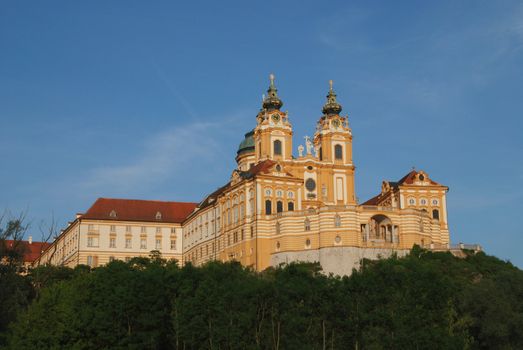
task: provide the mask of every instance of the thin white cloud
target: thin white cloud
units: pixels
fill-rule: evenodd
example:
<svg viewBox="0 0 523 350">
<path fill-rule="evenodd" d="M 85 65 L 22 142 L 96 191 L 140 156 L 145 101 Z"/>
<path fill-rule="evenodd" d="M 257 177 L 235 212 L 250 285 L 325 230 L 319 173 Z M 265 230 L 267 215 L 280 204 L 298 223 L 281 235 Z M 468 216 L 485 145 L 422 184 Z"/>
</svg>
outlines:
<svg viewBox="0 0 523 350">
<path fill-rule="evenodd" d="M 108 189 L 119 192 L 129 191 L 137 187 L 148 187 L 153 184 L 165 181 L 169 176 L 174 176 L 183 169 L 190 167 L 191 163 L 197 160 L 201 162 L 212 161 L 209 157 L 209 150 L 215 149 L 219 146 L 211 131 L 218 127 L 217 123 L 198 123 L 191 124 L 173 128 L 152 136 L 144 143 L 142 153 L 129 164 L 116 164 L 93 169 L 89 176 L 81 182 L 80 186 L 87 190 L 97 190 Z"/>
<path fill-rule="evenodd" d="M 198 174 L 205 174 L 206 178 L 211 173 L 210 169 L 219 170 L 225 172 L 233 169 L 228 169 L 234 161 L 230 152 L 226 148 L 231 146 L 225 141 L 231 137 L 238 138 L 238 144 L 244 132 L 240 121 L 246 114 L 242 112 L 230 114 L 216 122 L 196 122 L 177 126 L 150 136 L 144 140 L 141 149 L 134 159 L 126 163 L 115 163 L 108 166 L 100 166 L 89 171 L 85 177 L 71 183 L 71 187 L 84 194 L 96 193 L 102 195 L 118 195 L 127 196 L 131 193 L 151 191 L 163 186 L 167 183 L 193 183 L 197 180 Z M 224 161 L 223 157 L 232 157 Z M 228 179 L 219 179 L 220 182 Z"/>
</svg>

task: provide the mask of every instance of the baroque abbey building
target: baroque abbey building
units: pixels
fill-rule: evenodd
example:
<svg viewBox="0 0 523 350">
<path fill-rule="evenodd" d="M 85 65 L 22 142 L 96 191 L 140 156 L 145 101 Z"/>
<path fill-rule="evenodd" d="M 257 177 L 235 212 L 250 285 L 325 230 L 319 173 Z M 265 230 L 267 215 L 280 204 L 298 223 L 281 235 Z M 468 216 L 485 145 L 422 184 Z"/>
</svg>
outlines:
<svg viewBox="0 0 523 350">
<path fill-rule="evenodd" d="M 326 102 L 318 119 L 314 136 L 298 147 L 298 156 L 293 155 L 293 128 L 287 113 L 281 110 L 283 103 L 279 97 L 271 74 L 270 85 L 260 110 L 255 119 L 254 129 L 246 134 L 237 151 L 237 168 L 233 170 L 228 182 L 198 203 L 166 202 L 99 198 L 85 214 L 79 214 L 36 262 L 69 265 L 86 264 L 95 266 L 114 260 L 148 255 L 151 250 L 159 250 L 164 258 L 176 259 L 182 264 L 190 262 L 199 265 L 211 260 L 229 261 L 236 260 L 259 271 L 268 267 L 295 261 L 318 261 L 325 271 L 337 274 L 349 274 L 362 258 L 386 257 L 395 252 L 399 255 L 405 254 L 415 244 L 431 249 L 449 249 L 449 241 L 446 204 L 447 187 L 433 180 L 423 171 L 412 170 L 398 181 L 383 181 L 380 194 L 363 203 L 357 203 L 354 185 L 355 168 L 352 155 L 352 133 L 347 115 L 341 115 L 342 109 L 331 83 Z"/>
</svg>

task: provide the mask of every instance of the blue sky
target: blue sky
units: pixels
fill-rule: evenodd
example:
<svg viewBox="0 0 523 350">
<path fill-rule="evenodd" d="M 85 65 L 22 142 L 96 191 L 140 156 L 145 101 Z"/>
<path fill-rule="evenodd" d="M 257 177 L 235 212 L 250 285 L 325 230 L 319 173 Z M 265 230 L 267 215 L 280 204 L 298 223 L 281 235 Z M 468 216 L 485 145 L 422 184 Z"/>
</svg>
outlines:
<svg viewBox="0 0 523 350">
<path fill-rule="evenodd" d="M 435 180 L 449 186 L 448 205 L 452 242 L 480 243 L 486 251 L 523 267 L 523 225 L 518 221 L 523 212 L 523 6 L 520 1 L 439 1 L 435 2 L 351 1 L 301 1 L 185 1 L 1 2 L 0 13 L 0 210 L 26 211 L 36 238 L 40 222 L 56 218 L 62 226 L 78 212 L 85 211 L 97 197 L 198 201 L 207 193 L 227 182 L 234 165 L 235 151 L 245 132 L 253 128 L 270 73 L 274 73 L 281 98 L 293 124 L 295 149 L 314 129 L 331 79 L 353 129 L 357 196 L 362 201 L 378 193 L 382 179 L 398 180 L 414 166 L 425 171 Z"/>
</svg>

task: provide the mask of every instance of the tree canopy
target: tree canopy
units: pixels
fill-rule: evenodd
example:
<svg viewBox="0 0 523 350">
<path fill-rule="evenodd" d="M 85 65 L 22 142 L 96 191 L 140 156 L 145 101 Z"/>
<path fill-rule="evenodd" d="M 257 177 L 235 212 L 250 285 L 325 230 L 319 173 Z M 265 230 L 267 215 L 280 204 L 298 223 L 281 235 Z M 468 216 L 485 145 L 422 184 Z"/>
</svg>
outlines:
<svg viewBox="0 0 523 350">
<path fill-rule="evenodd" d="M 468 255 L 461 260 L 448 253 L 435 253 L 415 247 L 408 256 L 363 262 L 361 269 L 344 278 L 323 275 L 317 264 L 295 263 L 257 273 L 236 263 L 211 262 L 201 267 L 189 265 L 179 268 L 175 262 L 168 262 L 155 255 L 150 258 L 134 258 L 130 262 L 114 261 L 105 266 L 93 269 L 82 266 L 72 269 L 41 266 L 22 278 L 32 300 L 29 306 L 20 306 L 17 317 L 4 332 L 4 346 L 14 349 L 36 348 L 41 349 L 312 349 L 467 349 L 523 349 L 523 272 L 509 263 L 482 253 Z M 16 295 L 17 285 L 8 290 Z"/>
</svg>

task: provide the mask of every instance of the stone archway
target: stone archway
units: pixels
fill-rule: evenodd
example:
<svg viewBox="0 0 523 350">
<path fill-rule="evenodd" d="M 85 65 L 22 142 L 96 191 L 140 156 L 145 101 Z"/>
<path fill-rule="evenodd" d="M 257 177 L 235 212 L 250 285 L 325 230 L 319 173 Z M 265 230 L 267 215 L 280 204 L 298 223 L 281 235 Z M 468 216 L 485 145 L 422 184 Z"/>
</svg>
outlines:
<svg viewBox="0 0 523 350">
<path fill-rule="evenodd" d="M 393 224 L 391 219 L 385 215 L 381 214 L 378 214 L 371 217 L 368 223 L 368 239 L 375 241 L 379 241 L 395 243 L 397 240 L 397 227 Z"/>
</svg>

